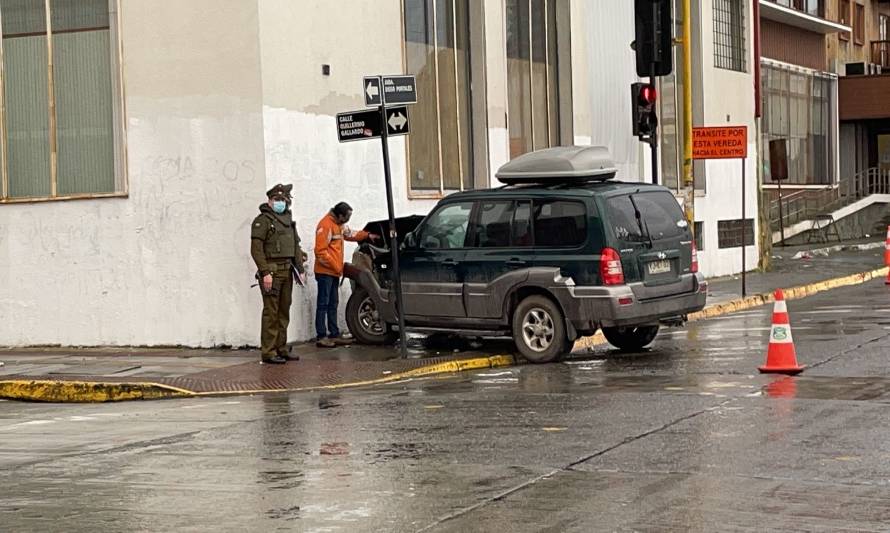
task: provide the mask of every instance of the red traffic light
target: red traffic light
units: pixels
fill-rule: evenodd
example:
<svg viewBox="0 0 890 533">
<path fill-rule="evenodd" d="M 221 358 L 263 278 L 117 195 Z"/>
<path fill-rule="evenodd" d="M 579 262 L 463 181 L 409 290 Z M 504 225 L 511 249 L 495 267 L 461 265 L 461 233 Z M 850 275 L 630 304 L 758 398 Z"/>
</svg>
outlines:
<svg viewBox="0 0 890 533">
<path fill-rule="evenodd" d="M 651 85 L 644 85 L 641 89 L 640 93 L 640 97 L 643 103 L 651 105 L 655 103 L 657 99 L 657 93 L 655 87 Z"/>
</svg>

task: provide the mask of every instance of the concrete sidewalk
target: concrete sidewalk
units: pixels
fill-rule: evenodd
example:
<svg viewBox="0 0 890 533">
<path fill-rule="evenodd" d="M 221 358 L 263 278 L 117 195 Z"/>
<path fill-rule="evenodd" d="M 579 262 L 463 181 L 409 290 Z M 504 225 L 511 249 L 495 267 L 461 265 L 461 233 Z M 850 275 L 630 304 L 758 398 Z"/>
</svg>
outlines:
<svg viewBox="0 0 890 533">
<path fill-rule="evenodd" d="M 467 341 L 412 338 L 409 359 L 401 360 L 395 347 L 352 346 L 326 350 L 307 344 L 293 346 L 302 359 L 285 365 L 260 365 L 258 350 L 191 349 L 177 348 L 33 348 L 0 350 L 0 397 L 44 401 L 107 401 L 226 394 L 299 391 L 367 385 L 450 372 L 515 364 L 512 344 L 504 341 L 473 343 Z M 772 272 L 748 274 L 748 298 L 741 298 L 740 276 L 709 280 L 709 307 L 690 320 L 712 317 L 766 304 L 776 288 L 788 289 L 790 300 L 839 286 L 861 283 L 882 275 L 883 248 L 839 250 L 802 259 L 792 259 L 799 252 L 815 247 L 776 248 Z M 577 342 L 575 349 L 580 350 L 605 343 L 601 333 Z"/>
</svg>

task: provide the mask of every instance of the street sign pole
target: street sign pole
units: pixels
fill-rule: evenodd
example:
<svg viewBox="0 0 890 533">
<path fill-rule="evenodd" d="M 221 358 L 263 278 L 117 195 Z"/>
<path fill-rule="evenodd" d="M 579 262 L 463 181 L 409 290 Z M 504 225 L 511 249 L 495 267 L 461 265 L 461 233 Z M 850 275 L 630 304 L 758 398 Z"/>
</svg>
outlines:
<svg viewBox="0 0 890 533">
<path fill-rule="evenodd" d="M 400 353 L 402 358 L 407 358 L 407 337 L 403 309 L 403 299 L 399 263 L 399 245 L 395 219 L 388 141 L 388 131 L 385 105 L 379 105 L 379 111 L 382 128 L 381 138 L 386 190 L 389 225 L 389 242 L 391 251 L 392 269 L 391 274 L 395 297 L 395 306 L 398 316 L 400 343 Z"/>
<path fill-rule="evenodd" d="M 742 159 L 742 175 L 741 179 L 742 191 L 742 267 L 742 298 L 746 298 L 746 248 L 747 244 L 746 239 L 746 191 L 745 187 L 746 175 L 746 159 Z"/>
</svg>

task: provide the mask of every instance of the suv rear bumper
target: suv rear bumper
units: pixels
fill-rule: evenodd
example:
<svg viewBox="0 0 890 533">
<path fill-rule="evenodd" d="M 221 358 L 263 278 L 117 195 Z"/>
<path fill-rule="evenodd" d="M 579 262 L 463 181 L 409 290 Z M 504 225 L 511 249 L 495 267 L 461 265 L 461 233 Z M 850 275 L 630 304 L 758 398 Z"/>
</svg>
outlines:
<svg viewBox="0 0 890 533">
<path fill-rule="evenodd" d="M 693 286 L 693 290 L 651 299 L 638 299 L 634 290 L 635 284 L 615 286 L 563 286 L 555 291 L 566 313 L 568 321 L 579 331 L 593 331 L 599 327 L 627 326 L 655 324 L 664 319 L 680 317 L 702 310 L 705 306 L 707 294 L 707 283 L 701 274 L 688 274 L 677 285 Z"/>
</svg>

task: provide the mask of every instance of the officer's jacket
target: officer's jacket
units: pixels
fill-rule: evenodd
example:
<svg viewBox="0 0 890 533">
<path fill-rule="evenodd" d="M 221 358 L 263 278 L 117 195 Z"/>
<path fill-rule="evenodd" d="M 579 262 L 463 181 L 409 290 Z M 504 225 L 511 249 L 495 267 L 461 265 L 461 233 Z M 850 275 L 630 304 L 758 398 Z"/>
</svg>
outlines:
<svg viewBox="0 0 890 533">
<path fill-rule="evenodd" d="M 281 264 L 289 261 L 302 273 L 304 269 L 303 265 L 307 257 L 300 245 L 301 241 L 290 211 L 280 215 L 276 214 L 267 204 L 260 204 L 260 214 L 254 219 L 251 229 L 251 255 L 257 266 L 258 271 L 263 275 L 273 272 L 276 264 Z"/>
</svg>

